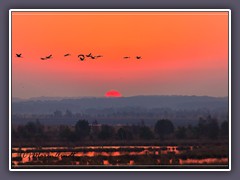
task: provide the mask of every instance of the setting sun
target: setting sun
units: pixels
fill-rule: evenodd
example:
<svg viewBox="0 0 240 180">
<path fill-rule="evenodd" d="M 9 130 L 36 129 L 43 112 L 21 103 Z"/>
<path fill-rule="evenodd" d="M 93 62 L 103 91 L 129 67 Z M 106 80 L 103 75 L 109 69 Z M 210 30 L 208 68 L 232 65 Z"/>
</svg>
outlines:
<svg viewBox="0 0 240 180">
<path fill-rule="evenodd" d="M 116 90 L 109 90 L 109 91 L 105 93 L 105 97 L 122 97 L 122 94 Z"/>
</svg>

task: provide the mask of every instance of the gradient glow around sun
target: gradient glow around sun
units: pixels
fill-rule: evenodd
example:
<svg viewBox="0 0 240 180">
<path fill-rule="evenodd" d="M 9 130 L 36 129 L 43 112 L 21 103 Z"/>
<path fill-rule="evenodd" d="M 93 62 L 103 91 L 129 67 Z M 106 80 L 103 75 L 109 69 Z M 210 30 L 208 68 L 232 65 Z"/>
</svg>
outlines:
<svg viewBox="0 0 240 180">
<path fill-rule="evenodd" d="M 119 91 L 115 90 L 109 90 L 109 91 L 105 93 L 105 97 L 122 97 L 122 95 Z"/>
</svg>

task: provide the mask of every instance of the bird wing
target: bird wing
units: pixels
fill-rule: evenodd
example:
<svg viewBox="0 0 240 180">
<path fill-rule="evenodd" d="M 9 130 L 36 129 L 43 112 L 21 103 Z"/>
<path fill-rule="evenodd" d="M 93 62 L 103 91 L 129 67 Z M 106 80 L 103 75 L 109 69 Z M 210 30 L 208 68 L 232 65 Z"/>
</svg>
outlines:
<svg viewBox="0 0 240 180">
<path fill-rule="evenodd" d="M 82 54 L 80 54 L 79 53 L 78 58 L 81 58 L 79 59 L 83 61 L 85 58 L 86 57 Z"/>
<path fill-rule="evenodd" d="M 87 57 L 91 57 L 91 53 L 87 55 L 85 56 Z"/>
</svg>

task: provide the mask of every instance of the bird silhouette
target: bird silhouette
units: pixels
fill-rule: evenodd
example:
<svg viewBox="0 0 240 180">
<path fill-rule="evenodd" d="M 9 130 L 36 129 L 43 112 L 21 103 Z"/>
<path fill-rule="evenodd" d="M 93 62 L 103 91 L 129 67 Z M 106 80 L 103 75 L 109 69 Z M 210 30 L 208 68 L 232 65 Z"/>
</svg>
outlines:
<svg viewBox="0 0 240 180">
<path fill-rule="evenodd" d="M 92 56 L 91 52 L 90 54 L 86 55 L 86 57 L 91 57 Z"/>
<path fill-rule="evenodd" d="M 64 57 L 70 56 L 70 54 L 65 54 Z"/>
<path fill-rule="evenodd" d="M 53 55 L 48 55 L 50 56 L 46 56 L 45 58 L 39 58 L 42 60 L 47 60 L 53 57 L 51 56 Z"/>
<path fill-rule="evenodd" d="M 46 56 L 46 59 L 48 59 L 52 58 L 52 55 L 48 55 L 50 56 Z"/>
<path fill-rule="evenodd" d="M 89 56 L 93 59 L 96 59 L 96 56 Z"/>
<path fill-rule="evenodd" d="M 80 58 L 81 61 L 84 61 L 85 57 L 85 55 L 81 54 L 80 55 L 79 53 L 78 58 Z"/>
<path fill-rule="evenodd" d="M 23 58 L 22 57 L 21 55 L 23 54 L 17 54 L 15 55 L 19 58 Z"/>
<path fill-rule="evenodd" d="M 140 56 L 136 56 L 136 59 L 142 59 L 142 57 Z"/>
<path fill-rule="evenodd" d="M 122 57 L 125 59 L 131 58 L 128 56 L 124 56 L 126 57 Z"/>
</svg>

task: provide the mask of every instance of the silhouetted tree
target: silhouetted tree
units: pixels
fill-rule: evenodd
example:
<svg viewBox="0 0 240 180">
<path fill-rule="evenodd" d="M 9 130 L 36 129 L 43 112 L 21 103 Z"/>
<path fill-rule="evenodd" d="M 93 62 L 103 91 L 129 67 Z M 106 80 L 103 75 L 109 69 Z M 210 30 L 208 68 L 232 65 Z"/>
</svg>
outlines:
<svg viewBox="0 0 240 180">
<path fill-rule="evenodd" d="M 221 124 L 221 135 L 224 136 L 228 136 L 229 134 L 229 125 L 228 121 L 223 121 Z"/>
<path fill-rule="evenodd" d="M 99 138 L 103 140 L 109 139 L 113 137 L 115 134 L 114 128 L 112 126 L 106 125 L 102 125 L 100 133 L 98 135 Z"/>
<path fill-rule="evenodd" d="M 146 126 L 141 126 L 143 127 L 140 127 L 139 137 L 142 139 L 150 139 L 154 138 L 153 132 L 152 132 L 150 128 Z"/>
<path fill-rule="evenodd" d="M 218 123 L 216 119 L 210 119 L 208 122 L 207 131 L 208 129 L 207 133 L 207 137 L 211 139 L 216 139 L 218 137 L 219 133 L 219 127 Z"/>
<path fill-rule="evenodd" d="M 18 137 L 17 131 L 15 130 L 16 129 L 12 127 L 11 132 L 11 136 L 13 140 L 16 140 Z"/>
<path fill-rule="evenodd" d="M 117 135 L 116 133 L 117 137 L 117 139 L 123 140 L 127 140 L 132 139 L 132 133 L 126 128 L 122 128 L 122 127 L 117 131 Z"/>
<path fill-rule="evenodd" d="M 17 132 L 19 136 L 19 138 L 29 138 L 29 136 L 27 132 L 24 127 L 24 125 L 19 125 L 17 128 Z"/>
<path fill-rule="evenodd" d="M 44 132 L 44 127 L 39 121 L 39 120 L 34 121 L 36 122 L 31 121 L 29 122 L 24 126 L 19 126 L 18 129 L 19 136 L 26 139 L 33 140 L 40 140 L 44 138 L 45 137 Z"/>
<path fill-rule="evenodd" d="M 80 120 L 76 123 L 75 128 L 76 137 L 80 139 L 83 139 L 89 135 L 90 131 L 90 127 L 88 121 L 84 120 Z"/>
<path fill-rule="evenodd" d="M 59 135 L 62 140 L 72 141 L 76 141 L 77 139 L 76 134 L 68 127 L 70 126 L 67 126 L 61 125 L 59 129 Z"/>
<path fill-rule="evenodd" d="M 202 118 L 199 119 L 198 125 L 197 129 L 198 127 L 198 133 L 199 137 L 203 137 L 212 139 L 216 139 L 218 137 L 219 133 L 219 126 L 217 120 L 213 118 L 209 115 L 206 119 Z"/>
<path fill-rule="evenodd" d="M 197 139 L 201 136 L 199 136 L 199 131 L 197 126 L 188 125 L 186 129 L 186 137 L 190 139 Z"/>
<path fill-rule="evenodd" d="M 91 127 L 91 131 L 90 135 L 91 139 L 93 139 L 97 138 L 100 131 L 100 125 L 99 125 L 97 120 L 94 120 L 92 123 Z"/>
<path fill-rule="evenodd" d="M 139 137 L 140 131 L 140 126 L 138 125 L 131 125 L 129 128 L 130 132 L 131 131 L 133 138 L 135 138 Z"/>
<path fill-rule="evenodd" d="M 175 133 L 176 138 L 181 139 L 185 139 L 186 137 L 186 128 L 184 127 L 178 127 L 178 128 Z"/>
<path fill-rule="evenodd" d="M 166 119 L 161 119 L 163 120 L 158 120 L 155 125 L 154 131 L 158 134 L 161 139 L 164 139 L 165 136 L 170 134 L 174 132 L 174 126 L 170 120 Z"/>
<path fill-rule="evenodd" d="M 205 119 L 201 117 L 200 117 L 198 122 L 197 131 L 198 135 L 197 133 L 197 137 L 207 137 L 208 129 L 208 123 L 207 119 Z M 209 115 L 208 119 L 212 118 L 210 116 Z"/>
</svg>

